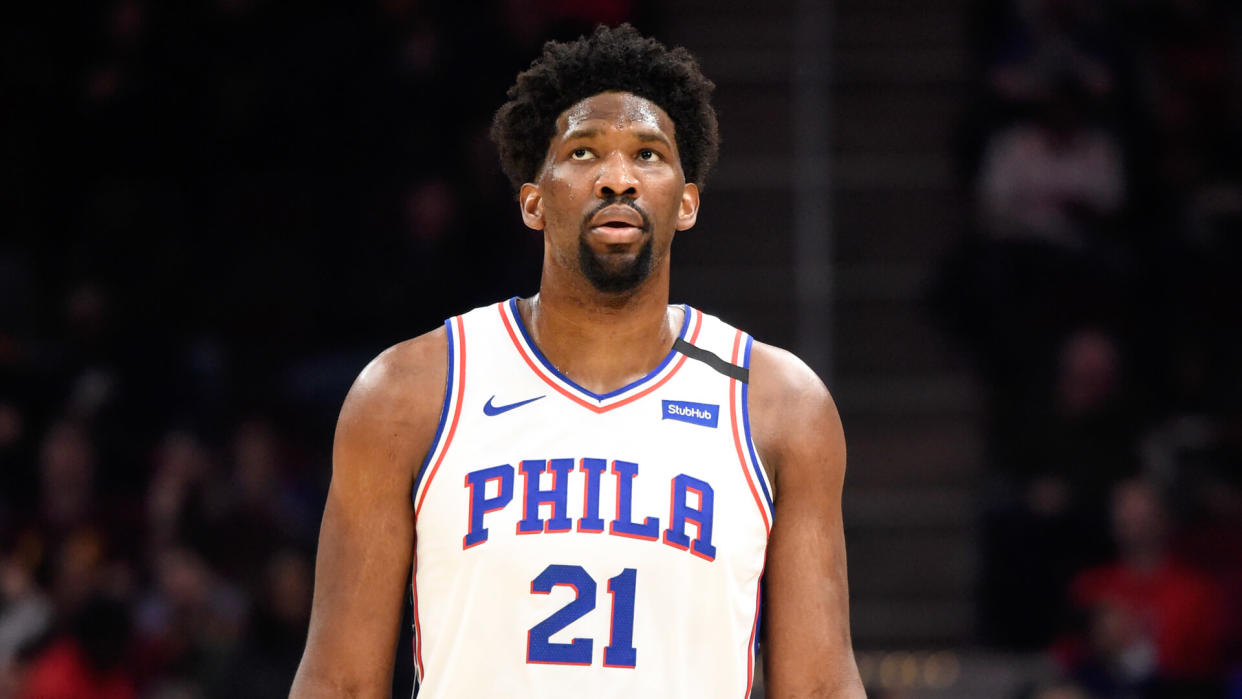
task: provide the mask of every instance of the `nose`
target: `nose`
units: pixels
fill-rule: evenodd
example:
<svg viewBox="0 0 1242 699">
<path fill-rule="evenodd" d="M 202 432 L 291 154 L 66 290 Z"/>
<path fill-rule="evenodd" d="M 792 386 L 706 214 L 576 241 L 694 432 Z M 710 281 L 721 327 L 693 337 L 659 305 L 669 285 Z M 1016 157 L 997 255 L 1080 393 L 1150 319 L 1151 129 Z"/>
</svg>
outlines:
<svg viewBox="0 0 1242 699">
<path fill-rule="evenodd" d="M 613 152 L 603 159 L 598 172 L 595 187 L 595 192 L 598 197 L 606 199 L 617 196 L 637 196 L 638 181 L 633 164 L 623 153 Z"/>
</svg>

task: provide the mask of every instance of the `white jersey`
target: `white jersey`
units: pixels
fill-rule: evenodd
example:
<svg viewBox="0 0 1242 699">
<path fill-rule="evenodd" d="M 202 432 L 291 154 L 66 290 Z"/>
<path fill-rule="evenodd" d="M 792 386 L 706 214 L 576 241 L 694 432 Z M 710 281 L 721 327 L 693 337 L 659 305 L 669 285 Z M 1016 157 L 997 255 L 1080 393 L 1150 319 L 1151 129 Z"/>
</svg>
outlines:
<svg viewBox="0 0 1242 699">
<path fill-rule="evenodd" d="M 519 697 L 543 699 L 597 697 L 741 698 L 749 695 L 753 678 L 762 574 L 772 515 L 772 490 L 752 444 L 747 409 L 747 382 L 751 337 L 689 306 L 675 347 L 648 376 L 602 396 L 578 386 L 544 358 L 523 325 L 515 298 L 446 320 L 449 352 L 447 389 L 438 429 L 414 487 L 416 538 L 414 589 L 415 660 L 422 699 Z"/>
</svg>

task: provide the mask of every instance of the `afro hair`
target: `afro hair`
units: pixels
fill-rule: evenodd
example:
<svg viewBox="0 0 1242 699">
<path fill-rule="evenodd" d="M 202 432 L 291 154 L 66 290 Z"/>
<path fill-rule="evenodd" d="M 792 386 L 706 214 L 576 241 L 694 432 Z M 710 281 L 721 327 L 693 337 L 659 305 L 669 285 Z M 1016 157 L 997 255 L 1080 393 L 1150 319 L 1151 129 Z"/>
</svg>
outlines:
<svg viewBox="0 0 1242 699">
<path fill-rule="evenodd" d="M 515 190 L 536 179 L 544 161 L 560 114 L 581 100 L 605 92 L 629 92 L 657 104 L 669 115 L 674 125 L 676 143 L 686 181 L 702 185 L 717 156 L 719 141 L 717 117 L 709 98 L 715 85 L 703 75 L 695 58 L 682 46 L 671 50 L 654 39 L 642 37 L 629 23 L 613 28 L 598 26 L 592 34 L 570 42 L 547 41 L 541 54 L 507 92 L 508 101 L 495 113 L 490 134 L 498 147 L 502 168 Z"/>
</svg>

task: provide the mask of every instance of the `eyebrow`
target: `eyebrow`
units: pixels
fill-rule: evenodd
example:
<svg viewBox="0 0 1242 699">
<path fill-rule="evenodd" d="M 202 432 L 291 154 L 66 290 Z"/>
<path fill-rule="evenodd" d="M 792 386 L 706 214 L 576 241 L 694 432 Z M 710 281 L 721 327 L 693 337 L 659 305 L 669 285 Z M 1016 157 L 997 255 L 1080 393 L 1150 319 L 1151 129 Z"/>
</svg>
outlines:
<svg viewBox="0 0 1242 699">
<path fill-rule="evenodd" d="M 590 127 L 588 128 L 579 128 L 569 132 L 564 135 L 563 140 L 568 141 L 578 139 L 597 137 L 602 134 L 602 129 L 595 127 Z"/>
<path fill-rule="evenodd" d="M 637 132 L 637 138 L 643 142 L 658 142 L 670 145 L 668 140 L 661 132 Z"/>
<path fill-rule="evenodd" d="M 603 134 L 603 129 L 596 127 L 586 127 L 572 130 L 563 136 L 563 141 L 568 142 L 573 140 L 594 138 Z M 637 139 L 642 142 L 656 142 L 672 146 L 667 138 L 663 133 L 656 131 L 640 131 L 635 134 Z"/>
</svg>

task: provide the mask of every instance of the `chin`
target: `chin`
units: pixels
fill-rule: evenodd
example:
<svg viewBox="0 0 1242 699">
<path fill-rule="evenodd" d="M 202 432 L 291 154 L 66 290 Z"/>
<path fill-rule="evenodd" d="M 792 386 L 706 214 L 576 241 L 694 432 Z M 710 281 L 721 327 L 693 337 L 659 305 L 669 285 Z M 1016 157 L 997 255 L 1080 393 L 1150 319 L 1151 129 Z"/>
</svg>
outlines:
<svg viewBox="0 0 1242 699">
<path fill-rule="evenodd" d="M 628 270 L 611 274 L 586 274 L 587 278 L 596 290 L 605 293 L 619 295 L 626 294 L 634 291 L 642 285 L 650 275 L 648 270 Z"/>
<path fill-rule="evenodd" d="M 579 265 L 583 276 L 600 292 L 619 295 L 635 291 L 650 275 L 653 267 L 651 242 L 649 239 L 636 254 L 614 254 L 603 256 L 596 254 L 585 243 L 580 246 Z"/>
</svg>

